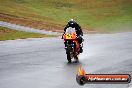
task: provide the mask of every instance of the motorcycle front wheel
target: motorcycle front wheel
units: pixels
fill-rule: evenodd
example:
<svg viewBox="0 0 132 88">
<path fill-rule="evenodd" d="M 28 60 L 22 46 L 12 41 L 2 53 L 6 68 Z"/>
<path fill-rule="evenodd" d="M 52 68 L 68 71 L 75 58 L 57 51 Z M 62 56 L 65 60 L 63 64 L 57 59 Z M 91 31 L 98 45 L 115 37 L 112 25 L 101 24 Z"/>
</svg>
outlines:
<svg viewBox="0 0 132 88">
<path fill-rule="evenodd" d="M 68 51 L 67 56 L 68 63 L 71 63 L 71 58 L 72 60 L 70 53 Z"/>
</svg>

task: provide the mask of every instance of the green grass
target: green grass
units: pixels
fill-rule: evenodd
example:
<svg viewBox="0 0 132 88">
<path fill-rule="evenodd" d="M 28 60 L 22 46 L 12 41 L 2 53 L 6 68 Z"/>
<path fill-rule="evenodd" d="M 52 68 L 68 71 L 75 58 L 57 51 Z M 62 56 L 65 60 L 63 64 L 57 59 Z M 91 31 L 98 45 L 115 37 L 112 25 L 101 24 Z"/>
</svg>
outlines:
<svg viewBox="0 0 132 88">
<path fill-rule="evenodd" d="M 36 38 L 49 37 L 54 37 L 50 35 L 51 36 L 43 34 L 33 33 L 26 32 L 14 30 L 8 28 L 2 27 L 0 27 L 0 41 L 5 40 L 10 40 L 19 39 L 32 38 Z"/>
<path fill-rule="evenodd" d="M 104 31 L 108 32 L 115 31 L 131 31 L 132 27 L 132 0 L 0 0 L 0 12 L 3 13 L 9 14 L 18 17 L 27 18 L 33 20 L 40 21 L 55 25 L 58 24 L 65 25 L 70 18 L 73 18 L 84 28 L 97 30 L 95 31 Z M 125 29 L 128 28 L 127 30 Z"/>
</svg>

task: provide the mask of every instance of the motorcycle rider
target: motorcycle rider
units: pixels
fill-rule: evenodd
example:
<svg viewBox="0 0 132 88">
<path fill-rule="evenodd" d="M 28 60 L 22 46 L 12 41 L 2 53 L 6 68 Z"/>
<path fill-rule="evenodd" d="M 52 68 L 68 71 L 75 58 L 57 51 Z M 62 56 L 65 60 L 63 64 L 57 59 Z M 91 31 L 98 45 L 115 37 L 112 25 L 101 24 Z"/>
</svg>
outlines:
<svg viewBox="0 0 132 88">
<path fill-rule="evenodd" d="M 77 35 L 78 41 L 80 45 L 80 53 L 84 52 L 83 51 L 83 47 L 82 42 L 85 40 L 82 38 L 83 34 L 81 27 L 75 20 L 72 19 L 69 21 L 68 22 L 64 29 L 64 33 L 62 36 L 63 39 L 63 36 L 65 34 L 66 30 L 66 29 L 70 27 L 75 28 Z M 66 42 L 65 45 L 66 47 Z"/>
</svg>

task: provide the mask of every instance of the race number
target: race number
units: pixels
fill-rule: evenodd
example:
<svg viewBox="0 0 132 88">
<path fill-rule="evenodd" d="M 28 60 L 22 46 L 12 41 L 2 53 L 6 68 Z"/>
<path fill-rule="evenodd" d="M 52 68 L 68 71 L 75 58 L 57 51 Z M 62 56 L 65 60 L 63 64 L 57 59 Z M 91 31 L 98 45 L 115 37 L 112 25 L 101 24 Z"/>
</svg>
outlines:
<svg viewBox="0 0 132 88">
<path fill-rule="evenodd" d="M 72 39 L 72 34 L 66 34 L 66 39 Z"/>
</svg>

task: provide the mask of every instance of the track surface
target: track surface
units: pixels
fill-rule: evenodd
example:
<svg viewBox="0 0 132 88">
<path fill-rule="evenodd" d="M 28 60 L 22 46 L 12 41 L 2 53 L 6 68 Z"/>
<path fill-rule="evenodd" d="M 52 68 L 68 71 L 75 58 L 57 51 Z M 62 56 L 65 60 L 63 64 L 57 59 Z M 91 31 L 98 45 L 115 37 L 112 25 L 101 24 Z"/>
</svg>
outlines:
<svg viewBox="0 0 132 88">
<path fill-rule="evenodd" d="M 0 26 L 9 28 L 15 30 L 23 31 L 28 32 L 38 33 L 42 34 L 55 35 L 59 35 L 61 34 L 57 32 L 47 31 L 43 29 L 43 30 L 33 28 L 19 25 L 17 24 L 10 23 L 8 22 L 0 21 Z"/>
<path fill-rule="evenodd" d="M 75 63 L 74 61 L 70 64 L 67 63 L 63 42 L 59 37 L 55 38 L 49 38 L 29 39 L 1 41 L 0 42 L 0 88 L 83 88 L 77 84 L 75 79 L 78 67 L 81 65 L 83 66 L 87 73 L 128 73 L 132 75 L 132 35 L 131 31 L 126 33 L 108 34 L 95 34 L 85 35 L 84 38 L 85 39 L 84 46 L 84 53 L 80 55 L 80 59 L 79 63 Z M 82 87 L 84 88 L 132 88 L 131 82 L 130 84 L 87 84 Z"/>
</svg>

